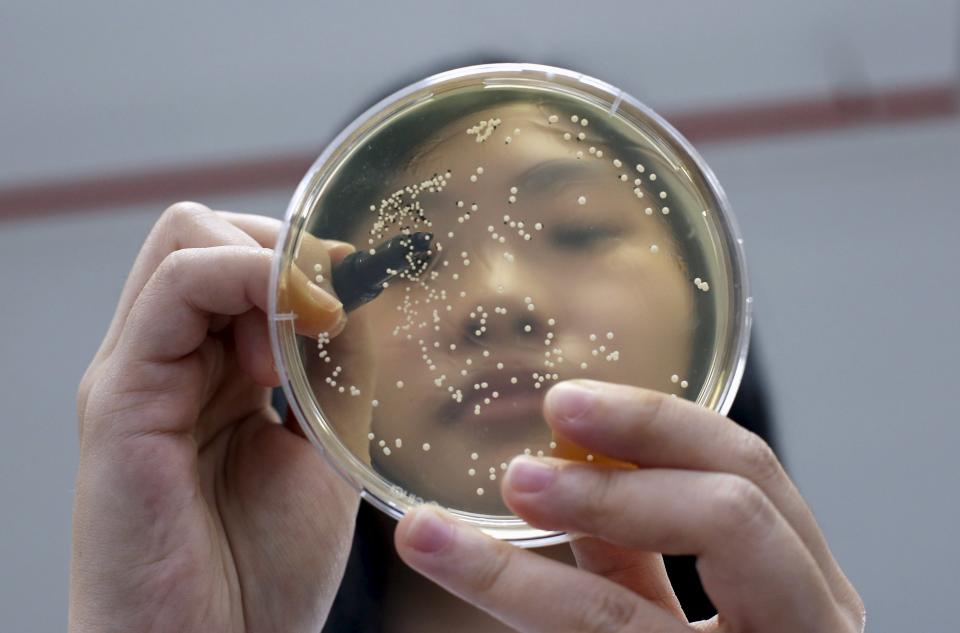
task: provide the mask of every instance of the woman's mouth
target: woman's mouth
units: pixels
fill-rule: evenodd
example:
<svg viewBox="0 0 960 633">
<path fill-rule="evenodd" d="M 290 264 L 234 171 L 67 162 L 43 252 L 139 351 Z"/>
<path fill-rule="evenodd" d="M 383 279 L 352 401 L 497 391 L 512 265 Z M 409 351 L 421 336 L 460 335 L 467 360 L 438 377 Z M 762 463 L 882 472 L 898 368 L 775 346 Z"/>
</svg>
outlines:
<svg viewBox="0 0 960 633">
<path fill-rule="evenodd" d="M 535 389 L 536 381 L 532 377 L 535 371 L 527 367 L 519 368 L 514 366 L 509 370 L 481 370 L 470 375 L 462 381 L 460 387 L 440 409 L 441 419 L 445 422 L 460 423 L 464 422 L 488 425 L 527 425 L 531 423 L 542 424 L 542 404 L 545 388 Z M 460 398 L 454 398 L 458 393 Z"/>
</svg>

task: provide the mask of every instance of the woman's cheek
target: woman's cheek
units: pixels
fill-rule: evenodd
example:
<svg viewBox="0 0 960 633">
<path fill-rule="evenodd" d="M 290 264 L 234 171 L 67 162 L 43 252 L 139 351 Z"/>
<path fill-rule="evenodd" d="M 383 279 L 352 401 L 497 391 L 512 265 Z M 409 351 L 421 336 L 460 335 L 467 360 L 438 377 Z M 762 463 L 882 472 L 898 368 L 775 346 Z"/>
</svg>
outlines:
<svg viewBox="0 0 960 633">
<path fill-rule="evenodd" d="M 567 348 L 584 350 L 579 354 L 567 356 L 582 356 L 598 346 L 588 342 L 590 333 L 604 338 L 608 331 L 614 334 L 613 342 L 606 345 L 608 351 L 619 350 L 619 361 L 604 363 L 604 357 L 587 357 L 587 368 L 581 371 L 579 365 L 572 368 L 575 373 L 618 382 L 638 384 L 663 390 L 671 389 L 670 376 L 674 373 L 685 373 L 689 360 L 693 321 L 693 295 L 688 283 L 676 262 L 675 255 L 665 248 L 657 253 L 640 252 L 634 247 L 608 253 L 603 267 L 582 267 L 583 274 L 567 277 L 566 293 L 576 289 L 566 305 L 564 322 L 568 331 L 561 334 Z"/>
</svg>

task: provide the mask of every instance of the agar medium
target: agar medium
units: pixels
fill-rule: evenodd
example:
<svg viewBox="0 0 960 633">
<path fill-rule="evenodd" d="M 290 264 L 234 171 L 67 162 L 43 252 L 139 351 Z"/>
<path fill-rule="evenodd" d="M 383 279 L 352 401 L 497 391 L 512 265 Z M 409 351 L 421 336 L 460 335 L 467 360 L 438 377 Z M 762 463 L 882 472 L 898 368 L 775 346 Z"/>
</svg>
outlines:
<svg viewBox="0 0 960 633">
<path fill-rule="evenodd" d="M 735 393 L 745 359 L 750 323 L 750 304 L 740 240 L 724 194 L 713 175 L 691 146 L 660 117 L 625 93 L 598 80 L 558 68 L 524 64 L 498 64 L 453 70 L 421 81 L 380 102 L 339 134 L 307 173 L 291 201 L 277 248 L 271 300 L 271 331 L 277 363 L 291 407 L 307 435 L 367 499 L 396 518 L 419 503 L 436 503 L 493 536 L 529 546 L 562 541 L 567 535 L 532 528 L 510 512 L 499 495 L 500 480 L 511 458 L 519 454 L 571 456 L 603 463 L 602 456 L 574 453 L 551 433 L 541 414 L 544 394 L 558 381 L 586 378 L 658 389 L 726 414 Z M 346 328 L 336 336 L 310 330 L 310 317 L 295 300 L 297 283 L 331 284 L 349 312 Z M 347 241 L 357 249 L 329 270 L 322 270 L 324 240 Z"/>
</svg>

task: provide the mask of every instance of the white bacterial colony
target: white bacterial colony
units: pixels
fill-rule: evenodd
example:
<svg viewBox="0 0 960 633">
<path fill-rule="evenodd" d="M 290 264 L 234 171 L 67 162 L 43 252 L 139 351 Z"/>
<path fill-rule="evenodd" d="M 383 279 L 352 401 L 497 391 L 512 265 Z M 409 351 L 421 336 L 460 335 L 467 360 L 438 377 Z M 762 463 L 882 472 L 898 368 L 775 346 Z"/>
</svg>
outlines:
<svg viewBox="0 0 960 633">
<path fill-rule="evenodd" d="M 477 125 L 470 127 L 467 131 L 467 135 L 475 135 L 476 143 L 481 143 L 487 140 L 501 123 L 501 119 L 497 118 L 492 118 L 490 119 L 480 121 Z"/>
</svg>

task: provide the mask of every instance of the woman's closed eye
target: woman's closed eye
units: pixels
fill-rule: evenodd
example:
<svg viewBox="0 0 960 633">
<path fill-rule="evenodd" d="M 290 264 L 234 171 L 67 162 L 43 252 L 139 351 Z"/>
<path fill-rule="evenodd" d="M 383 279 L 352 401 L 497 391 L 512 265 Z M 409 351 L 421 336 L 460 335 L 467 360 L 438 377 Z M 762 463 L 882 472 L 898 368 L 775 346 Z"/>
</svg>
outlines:
<svg viewBox="0 0 960 633">
<path fill-rule="evenodd" d="M 599 246 L 609 240 L 621 237 L 624 232 L 620 227 L 612 225 L 603 225 L 579 223 L 562 223 L 554 226 L 549 233 L 550 242 L 560 248 L 571 250 L 588 250 Z"/>
</svg>

